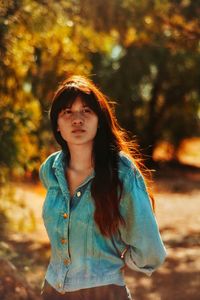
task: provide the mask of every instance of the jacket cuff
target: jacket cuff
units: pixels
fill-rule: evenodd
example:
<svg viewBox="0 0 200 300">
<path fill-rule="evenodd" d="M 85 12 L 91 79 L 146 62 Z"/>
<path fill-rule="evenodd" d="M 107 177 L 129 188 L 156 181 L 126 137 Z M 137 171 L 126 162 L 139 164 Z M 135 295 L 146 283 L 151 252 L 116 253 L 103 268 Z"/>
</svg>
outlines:
<svg viewBox="0 0 200 300">
<path fill-rule="evenodd" d="M 124 256 L 124 260 L 126 265 L 131 269 L 135 271 L 141 272 L 146 274 L 147 276 L 151 276 L 153 272 L 155 269 L 152 267 L 148 266 L 144 266 L 142 267 L 138 266 L 134 260 L 133 255 L 133 251 L 132 253 L 131 248 L 129 248 L 126 252 Z"/>
</svg>

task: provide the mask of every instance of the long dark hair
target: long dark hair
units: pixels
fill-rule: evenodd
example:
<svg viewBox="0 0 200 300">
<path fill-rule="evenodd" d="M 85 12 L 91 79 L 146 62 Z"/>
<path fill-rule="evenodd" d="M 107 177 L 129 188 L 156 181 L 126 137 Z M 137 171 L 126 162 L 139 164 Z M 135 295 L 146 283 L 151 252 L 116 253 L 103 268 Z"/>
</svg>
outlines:
<svg viewBox="0 0 200 300">
<path fill-rule="evenodd" d="M 94 219 L 102 234 L 106 236 L 110 236 L 116 233 L 120 224 L 125 225 L 125 221 L 120 213 L 119 206 L 123 190 L 123 186 L 118 176 L 118 167 L 119 151 L 123 151 L 132 159 L 139 169 L 147 183 L 150 172 L 147 168 L 146 171 L 139 152 L 137 143 L 132 141 L 128 141 L 126 133 L 119 125 L 117 121 L 112 107 L 108 104 L 108 99 L 97 87 L 91 80 L 83 76 L 73 75 L 62 82 L 55 93 L 53 99 L 50 111 L 50 118 L 54 135 L 57 142 L 59 143 L 66 155 L 68 161 L 70 158 L 70 153 L 66 142 L 62 137 L 59 131 L 57 131 L 57 124 L 58 114 L 79 96 L 80 96 L 87 105 L 95 112 L 98 117 L 98 127 L 93 146 L 93 156 L 94 160 L 95 176 L 92 182 L 91 193 L 95 203 L 95 208 Z M 149 193 L 153 209 L 154 209 L 154 200 L 150 190 Z"/>
</svg>

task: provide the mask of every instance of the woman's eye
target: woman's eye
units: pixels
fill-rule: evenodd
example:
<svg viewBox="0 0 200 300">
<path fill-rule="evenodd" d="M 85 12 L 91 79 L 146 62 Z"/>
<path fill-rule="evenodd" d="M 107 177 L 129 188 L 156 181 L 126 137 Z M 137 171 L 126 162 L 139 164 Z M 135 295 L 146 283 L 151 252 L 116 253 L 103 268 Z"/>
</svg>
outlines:
<svg viewBox="0 0 200 300">
<path fill-rule="evenodd" d="M 91 113 L 91 109 L 89 108 L 84 108 L 83 111 L 83 113 Z"/>
<path fill-rule="evenodd" d="M 69 109 L 65 109 L 64 112 L 64 114 L 68 115 L 71 114 L 71 110 Z"/>
</svg>

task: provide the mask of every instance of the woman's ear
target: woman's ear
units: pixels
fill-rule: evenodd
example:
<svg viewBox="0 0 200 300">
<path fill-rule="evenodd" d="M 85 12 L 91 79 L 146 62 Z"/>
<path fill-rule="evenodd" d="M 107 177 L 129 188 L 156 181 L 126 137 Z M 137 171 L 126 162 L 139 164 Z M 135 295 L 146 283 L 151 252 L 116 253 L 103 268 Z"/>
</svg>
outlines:
<svg viewBox="0 0 200 300">
<path fill-rule="evenodd" d="M 59 127 L 58 125 L 57 129 L 58 133 L 60 131 Z"/>
</svg>

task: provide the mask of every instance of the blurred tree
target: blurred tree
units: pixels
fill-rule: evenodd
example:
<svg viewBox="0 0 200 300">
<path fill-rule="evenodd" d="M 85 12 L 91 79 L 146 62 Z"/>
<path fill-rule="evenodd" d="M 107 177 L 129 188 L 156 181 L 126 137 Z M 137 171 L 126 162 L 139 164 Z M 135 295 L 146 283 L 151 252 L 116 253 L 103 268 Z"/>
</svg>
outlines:
<svg viewBox="0 0 200 300">
<path fill-rule="evenodd" d="M 101 33 L 101 40 L 94 30 L 88 25 L 86 20 L 82 20 L 79 14 L 79 5 L 74 1 L 61 1 L 57 3 L 54 1 L 33 1 L 29 0 L 13 1 L 11 0 L 0 7 L 0 17 L 1 32 L 0 36 L 1 44 L 0 49 L 1 53 L 1 63 L 0 75 L 2 79 L 0 83 L 1 98 L 0 109 L 0 123 L 2 130 L 0 135 L 2 142 L 2 146 L 0 150 L 0 165 L 4 164 L 9 167 L 18 166 L 18 172 L 25 170 L 32 172 L 37 169 L 41 160 L 56 147 L 52 142 L 47 113 L 53 93 L 57 85 L 65 76 L 75 73 L 85 74 L 89 75 L 92 67 L 88 54 L 98 48 L 100 52 L 110 51 L 109 47 L 114 37 Z"/>
<path fill-rule="evenodd" d="M 200 46 L 200 34 L 199 23 L 200 1 L 137 1 L 110 1 L 102 19 L 109 19 L 106 30 L 116 30 L 118 35 L 118 42 L 113 48 L 109 56 L 98 54 L 92 55 L 94 73 L 100 74 L 99 81 L 113 98 L 118 99 L 117 113 L 122 125 L 134 134 L 138 135 L 140 143 L 145 153 L 151 156 L 159 140 L 167 140 L 173 144 L 175 149 L 174 158 L 182 138 L 199 135 L 200 83 L 200 58 L 199 54 Z M 94 26 L 99 11 L 103 12 L 103 3 L 99 0 L 93 6 L 92 15 Z M 87 6 L 92 6 L 92 0 L 87 0 Z M 103 24 L 98 26 L 97 30 L 104 30 Z M 115 11 L 122 12 L 116 15 Z M 123 23 L 123 30 L 120 29 Z"/>
<path fill-rule="evenodd" d="M 134 135 L 138 135 L 140 144 L 147 154 L 151 155 L 159 140 L 165 139 L 173 143 L 176 149 L 182 138 L 198 134 L 199 124 L 199 117 L 200 71 L 199 44 L 200 30 L 198 17 L 199 13 L 200 1 L 180 0 L 173 1 L 143 0 L 139 1 L 131 0 L 95 0 L 76 0 L 64 1 L 11 0 L 0 4 L 0 74 L 1 78 L 0 85 L 1 100 L 0 105 L 0 124 L 2 129 L 0 135 L 2 146 L 0 150 L 0 165 L 12 166 L 18 164 L 22 170 L 32 171 L 38 168 L 40 161 L 55 148 L 50 133 L 47 113 L 53 93 L 57 85 L 65 76 L 75 73 L 92 75 L 94 79 L 112 99 L 116 99 L 119 104 L 115 109 L 122 125 Z"/>
</svg>

